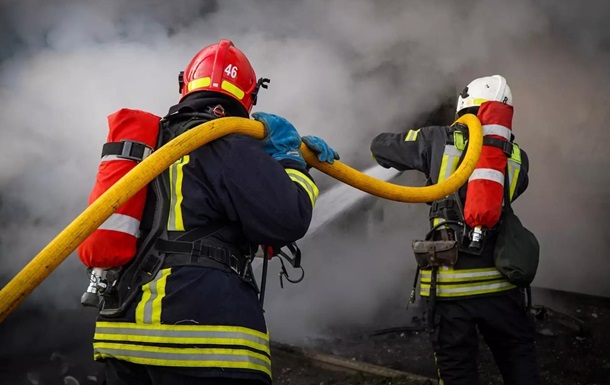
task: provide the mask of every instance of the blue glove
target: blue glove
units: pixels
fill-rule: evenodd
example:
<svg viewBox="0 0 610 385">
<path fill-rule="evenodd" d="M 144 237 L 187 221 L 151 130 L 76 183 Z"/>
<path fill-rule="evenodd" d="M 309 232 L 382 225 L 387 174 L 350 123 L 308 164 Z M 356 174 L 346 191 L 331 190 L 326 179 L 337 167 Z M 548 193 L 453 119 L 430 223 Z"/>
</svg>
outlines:
<svg viewBox="0 0 610 385">
<path fill-rule="evenodd" d="M 316 154 L 318 158 L 321 162 L 326 162 L 333 165 L 334 159 L 339 160 L 340 158 L 339 154 L 332 148 L 322 139 L 316 136 L 309 135 L 301 138 L 303 142 L 306 146 Z"/>
<path fill-rule="evenodd" d="M 301 139 L 295 127 L 289 121 L 282 117 L 272 114 L 261 112 L 256 112 L 251 115 L 256 120 L 264 124 L 266 132 L 266 137 L 263 141 L 263 149 L 276 160 L 289 159 L 298 162 L 305 169 L 306 163 L 299 149 L 301 143 Z"/>
</svg>

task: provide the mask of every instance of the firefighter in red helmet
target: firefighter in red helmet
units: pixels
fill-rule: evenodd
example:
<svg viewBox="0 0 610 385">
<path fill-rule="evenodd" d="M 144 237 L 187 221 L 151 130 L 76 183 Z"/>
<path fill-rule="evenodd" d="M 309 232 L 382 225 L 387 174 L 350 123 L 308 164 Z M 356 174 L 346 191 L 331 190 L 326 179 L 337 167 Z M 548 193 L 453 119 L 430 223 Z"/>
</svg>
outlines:
<svg viewBox="0 0 610 385">
<path fill-rule="evenodd" d="M 511 91 L 502 75 L 492 75 L 473 80 L 459 95 L 456 111 L 458 118 L 466 113 L 476 114 L 481 122 L 484 136 L 483 153 L 469 181 L 457 192 L 445 198 L 431 203 L 429 218 L 431 228 L 425 241 L 414 241 L 413 246 L 420 274 L 420 295 L 426 299 L 428 306 L 428 328 L 437 363 L 440 383 L 447 385 L 475 385 L 480 383 L 476 360 L 479 344 L 478 331 L 482 334 L 493 354 L 506 385 L 539 384 L 535 353 L 535 331 L 534 323 L 525 303 L 524 290 L 512 284 L 495 268 L 494 249 L 504 196 L 512 201 L 522 194 L 528 186 L 528 159 L 526 153 L 513 141 L 512 126 L 513 111 Z M 451 175 L 459 165 L 468 143 L 467 128 L 458 123 L 446 126 L 432 126 L 409 130 L 399 133 L 383 133 L 375 137 L 370 147 L 374 157 L 381 166 L 401 170 L 416 170 L 425 174 L 430 184 L 440 183 Z M 410 300 L 416 299 L 414 291 Z"/>
<path fill-rule="evenodd" d="M 182 95 L 181 101 L 190 94 L 197 93 L 204 91 L 220 93 L 236 101 L 235 106 L 243 108 L 242 115 L 249 114 L 256 101 L 259 85 L 255 73 L 247 57 L 228 40 L 222 40 L 218 43 L 205 47 L 194 56 L 184 71 L 179 74 L 179 91 Z"/>
<path fill-rule="evenodd" d="M 140 228 L 139 248 L 133 260 L 122 266 L 111 295 L 103 297 L 94 337 L 94 357 L 105 362 L 106 385 L 245 384 L 270 384 L 272 375 L 268 332 L 251 267 L 252 256 L 262 246 L 273 253 L 303 237 L 308 228 L 319 191 L 299 150 L 302 139 L 292 124 L 282 117 L 266 113 L 256 113 L 252 116 L 264 124 L 268 137 L 260 141 L 244 135 L 228 135 L 207 144 L 184 156 L 151 183 Z M 258 80 L 248 58 L 228 39 L 199 50 L 179 77 L 180 99 L 160 121 L 159 146 L 201 123 L 226 116 L 248 118 L 261 88 L 266 88 L 267 79 Z M 306 140 L 322 161 L 332 162 L 339 157 L 321 138 L 308 136 Z"/>
</svg>

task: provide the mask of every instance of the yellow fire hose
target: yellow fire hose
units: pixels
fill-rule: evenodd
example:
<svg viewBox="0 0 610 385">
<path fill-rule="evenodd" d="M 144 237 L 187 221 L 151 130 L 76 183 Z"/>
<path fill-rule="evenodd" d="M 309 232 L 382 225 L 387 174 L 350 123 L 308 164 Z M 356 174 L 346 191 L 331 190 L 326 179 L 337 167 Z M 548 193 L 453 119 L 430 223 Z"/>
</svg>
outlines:
<svg viewBox="0 0 610 385">
<path fill-rule="evenodd" d="M 182 134 L 168 143 L 141 162 L 90 205 L 28 263 L 0 292 L 0 323 L 45 279 L 92 233 L 115 211 L 156 177 L 182 156 L 209 142 L 229 134 L 246 134 L 262 140 L 265 135 L 261 122 L 242 118 L 229 117 L 211 121 L 200 125 Z M 370 177 L 338 161 L 332 165 L 318 161 L 316 156 L 305 145 L 301 145 L 301 150 L 308 164 L 341 181 L 361 190 L 380 197 L 396 201 L 418 203 L 434 201 L 454 192 L 465 183 L 474 169 L 480 155 L 482 146 L 482 127 L 476 116 L 468 114 L 457 120 L 469 127 L 469 144 L 467 152 L 462 163 L 455 173 L 438 185 L 423 187 L 409 187 L 396 185 Z"/>
</svg>

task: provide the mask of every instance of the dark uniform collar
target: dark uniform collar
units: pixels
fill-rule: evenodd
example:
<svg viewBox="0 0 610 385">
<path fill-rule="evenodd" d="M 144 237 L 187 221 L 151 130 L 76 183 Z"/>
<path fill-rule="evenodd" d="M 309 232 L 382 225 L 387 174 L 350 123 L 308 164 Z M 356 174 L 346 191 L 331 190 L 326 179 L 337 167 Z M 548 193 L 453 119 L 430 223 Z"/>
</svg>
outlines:
<svg viewBox="0 0 610 385">
<path fill-rule="evenodd" d="M 225 116 L 231 116 L 248 118 L 249 115 L 243 106 L 236 101 L 221 94 L 210 92 L 197 92 L 186 97 L 179 103 L 171 107 L 168 112 L 168 115 L 171 115 L 182 112 L 193 112 L 210 113 L 215 114 L 220 117 Z M 224 110 L 224 115 L 221 115 L 219 110 Z M 214 113 L 215 110 L 219 113 Z"/>
</svg>

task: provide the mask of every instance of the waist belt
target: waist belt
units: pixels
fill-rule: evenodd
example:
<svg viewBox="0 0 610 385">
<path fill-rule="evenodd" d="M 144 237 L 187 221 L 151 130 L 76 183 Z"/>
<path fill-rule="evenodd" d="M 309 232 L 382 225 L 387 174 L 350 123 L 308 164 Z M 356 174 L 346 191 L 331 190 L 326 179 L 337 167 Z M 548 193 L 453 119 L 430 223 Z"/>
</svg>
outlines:
<svg viewBox="0 0 610 385">
<path fill-rule="evenodd" d="M 159 251 L 167 254 L 162 265 L 164 268 L 182 266 L 195 266 L 215 268 L 228 272 L 233 271 L 243 278 L 248 270 L 249 259 L 240 251 L 233 249 L 206 244 L 201 240 L 191 242 L 157 239 L 155 243 L 155 248 Z"/>
</svg>

